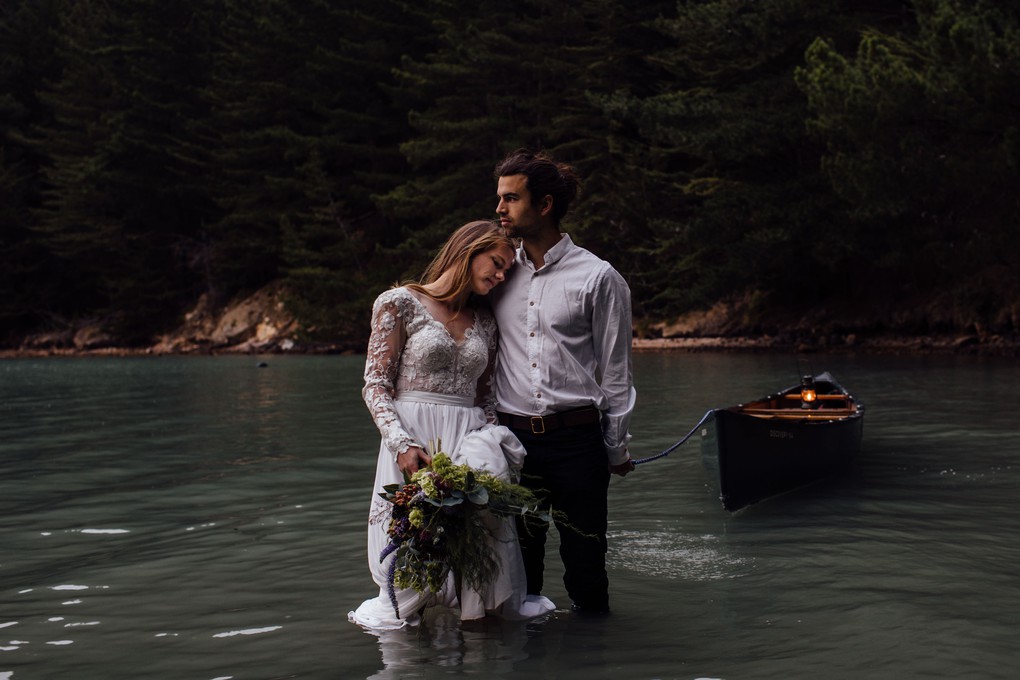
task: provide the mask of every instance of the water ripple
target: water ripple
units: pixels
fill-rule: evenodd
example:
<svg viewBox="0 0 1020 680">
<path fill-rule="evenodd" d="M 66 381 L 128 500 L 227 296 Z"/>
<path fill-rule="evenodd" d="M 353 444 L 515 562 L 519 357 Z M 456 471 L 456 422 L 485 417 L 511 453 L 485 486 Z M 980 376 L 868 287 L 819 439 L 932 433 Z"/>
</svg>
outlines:
<svg viewBox="0 0 1020 680">
<path fill-rule="evenodd" d="M 618 531 L 610 534 L 609 560 L 613 565 L 651 576 L 697 581 L 710 581 L 735 578 L 749 574 L 753 566 L 753 560 L 728 554 L 719 548 L 717 537 L 709 535 L 693 536 L 677 532 L 655 531 Z"/>
<path fill-rule="evenodd" d="M 253 635 L 266 633 L 281 629 L 283 627 L 278 625 L 276 626 L 270 626 L 266 627 L 237 630 L 219 633 L 213 635 L 214 638 L 222 638 L 231 637 L 239 635 Z"/>
</svg>

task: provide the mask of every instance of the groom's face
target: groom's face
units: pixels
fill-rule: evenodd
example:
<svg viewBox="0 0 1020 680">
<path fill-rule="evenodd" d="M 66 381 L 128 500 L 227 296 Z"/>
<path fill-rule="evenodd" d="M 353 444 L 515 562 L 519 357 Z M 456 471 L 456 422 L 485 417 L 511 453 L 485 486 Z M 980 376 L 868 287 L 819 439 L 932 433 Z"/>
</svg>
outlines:
<svg viewBox="0 0 1020 680">
<path fill-rule="evenodd" d="M 533 203 L 531 194 L 527 187 L 527 177 L 523 175 L 507 175 L 499 178 L 497 192 L 499 201 L 496 209 L 501 225 L 509 236 L 516 238 L 527 238 L 540 232 L 545 224 L 549 210 Z M 552 200 L 548 198 L 550 207 Z"/>
</svg>

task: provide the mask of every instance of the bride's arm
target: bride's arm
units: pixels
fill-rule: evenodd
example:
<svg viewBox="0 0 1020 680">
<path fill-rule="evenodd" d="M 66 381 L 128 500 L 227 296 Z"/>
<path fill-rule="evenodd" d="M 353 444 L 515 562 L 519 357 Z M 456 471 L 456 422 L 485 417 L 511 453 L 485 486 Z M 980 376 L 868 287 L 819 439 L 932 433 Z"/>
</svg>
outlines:
<svg viewBox="0 0 1020 680">
<path fill-rule="evenodd" d="M 498 338 L 498 330 L 495 326 L 495 322 L 493 318 L 491 322 L 494 330 L 486 335 L 488 343 L 488 362 L 478 381 L 476 389 L 476 405 L 482 408 L 487 422 L 491 424 L 498 424 L 496 413 L 496 401 L 493 380 L 495 373 L 495 366 L 497 358 Z"/>
<path fill-rule="evenodd" d="M 386 446 L 397 461 L 411 456 L 401 456 L 411 448 L 421 448 L 404 428 L 394 406 L 395 384 L 402 352 L 407 338 L 405 321 L 398 297 L 383 293 L 374 304 L 364 377 L 365 382 L 362 395 Z"/>
</svg>

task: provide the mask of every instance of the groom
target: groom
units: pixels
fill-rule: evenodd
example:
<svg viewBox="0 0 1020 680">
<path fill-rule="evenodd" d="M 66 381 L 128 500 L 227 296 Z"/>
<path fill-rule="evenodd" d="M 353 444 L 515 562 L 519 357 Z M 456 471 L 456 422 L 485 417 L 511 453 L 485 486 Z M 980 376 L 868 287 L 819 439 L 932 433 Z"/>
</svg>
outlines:
<svg viewBox="0 0 1020 680">
<path fill-rule="evenodd" d="M 628 452 L 629 424 L 635 401 L 631 362 L 632 326 L 630 292 L 625 280 L 606 262 L 573 243 L 558 227 L 581 186 L 574 169 L 541 153 L 520 149 L 509 154 L 496 167 L 499 221 L 509 235 L 522 241 L 506 283 L 492 293 L 494 310 L 501 332 L 495 384 L 499 420 L 516 434 L 527 450 L 521 483 L 534 489 L 555 513 L 564 570 L 563 582 L 577 612 L 601 614 L 610 611 L 606 567 L 609 474 L 625 475 L 634 468 Z M 539 595 L 543 587 L 544 557 L 548 523 L 521 524 L 519 530 L 529 595 Z"/>
</svg>

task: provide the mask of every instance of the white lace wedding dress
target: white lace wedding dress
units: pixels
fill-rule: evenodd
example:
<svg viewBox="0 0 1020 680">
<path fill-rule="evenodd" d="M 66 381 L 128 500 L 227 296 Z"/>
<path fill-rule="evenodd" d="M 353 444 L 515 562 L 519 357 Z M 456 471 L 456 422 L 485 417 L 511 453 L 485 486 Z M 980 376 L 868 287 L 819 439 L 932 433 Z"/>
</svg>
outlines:
<svg viewBox="0 0 1020 680">
<path fill-rule="evenodd" d="M 374 304 L 363 395 L 382 437 L 369 515 L 368 536 L 368 559 L 373 579 L 380 588 L 379 596 L 368 600 L 348 615 L 349 620 L 373 630 L 387 630 L 417 624 L 419 611 L 426 605 L 459 606 L 462 620 L 482 618 L 488 611 L 510 618 L 528 618 L 552 611 L 554 605 L 545 597 L 526 597 L 524 573 L 513 520 L 492 518 L 490 543 L 501 565 L 499 577 L 478 592 L 463 588 L 458 599 L 451 576 L 440 593 L 424 594 L 408 589 L 396 591 L 400 617 L 396 615 L 388 593 L 388 568 L 393 556 L 380 563 L 379 556 L 390 541 L 386 531 L 392 505 L 377 495 L 384 486 L 405 481 L 395 459 L 411 445 L 434 451 L 438 441 L 452 460 L 511 479 L 523 463 L 524 449 L 509 429 L 497 425 L 490 386 L 497 341 L 495 320 L 486 308 L 473 308 L 474 320 L 460 343 L 455 340 L 441 322 L 433 318 L 421 301 L 407 288 L 395 288 L 380 295 Z"/>
</svg>

